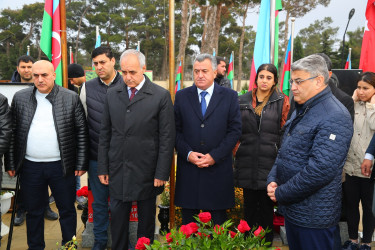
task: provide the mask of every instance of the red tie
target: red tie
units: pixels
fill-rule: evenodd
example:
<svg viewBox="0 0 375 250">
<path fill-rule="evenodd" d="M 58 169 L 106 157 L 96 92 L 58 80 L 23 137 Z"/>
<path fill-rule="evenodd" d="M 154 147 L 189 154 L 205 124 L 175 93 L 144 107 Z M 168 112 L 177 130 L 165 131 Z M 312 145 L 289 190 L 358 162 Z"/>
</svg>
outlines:
<svg viewBox="0 0 375 250">
<path fill-rule="evenodd" d="M 129 99 L 131 101 L 134 97 L 137 90 L 135 87 L 131 87 L 130 89 L 131 91 L 131 95 Z"/>
</svg>

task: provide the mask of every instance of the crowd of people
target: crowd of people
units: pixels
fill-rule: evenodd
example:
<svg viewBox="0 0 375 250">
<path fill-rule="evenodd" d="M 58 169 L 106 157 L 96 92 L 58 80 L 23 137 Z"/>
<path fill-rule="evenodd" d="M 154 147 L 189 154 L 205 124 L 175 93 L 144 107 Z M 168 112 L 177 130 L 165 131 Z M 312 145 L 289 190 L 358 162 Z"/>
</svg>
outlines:
<svg viewBox="0 0 375 250">
<path fill-rule="evenodd" d="M 55 199 L 59 218 L 62 234 L 62 244 L 69 242 L 76 233 L 76 211 L 74 206 L 79 177 L 88 171 L 89 183 L 93 196 L 94 250 L 107 249 L 109 229 L 112 236 L 112 249 L 129 249 L 129 217 L 133 200 L 138 202 L 138 221 L 137 238 L 146 237 L 153 241 L 155 228 L 156 198 L 161 193 L 169 177 L 174 148 L 177 152 L 177 167 L 174 205 L 182 208 L 182 223 L 187 224 L 195 221 L 194 217 L 201 211 L 210 212 L 214 224 L 222 224 L 228 219 L 226 211 L 235 205 L 234 187 L 242 187 L 244 199 L 244 218 L 251 227 L 259 226 L 270 229 L 266 236 L 266 242 L 272 242 L 274 206 L 284 216 L 289 249 L 370 249 L 375 224 L 372 209 L 374 187 L 372 167 L 375 153 L 375 73 L 367 72 L 361 74 L 352 98 L 340 90 L 337 78 L 331 71 L 331 60 L 324 54 L 314 54 L 292 63 L 290 85 L 292 96 L 291 100 L 278 90 L 278 69 L 272 64 L 263 64 L 257 69 L 256 88 L 239 97 L 225 77 L 226 66 L 224 58 L 203 54 L 197 56 L 193 65 L 194 85 L 176 92 L 174 106 L 168 91 L 152 82 L 145 74 L 146 66 L 145 56 L 137 50 L 125 50 L 119 61 L 121 75 L 115 68 L 115 58 L 109 47 L 101 46 L 92 51 L 91 58 L 98 77 L 86 82 L 83 68 L 77 64 L 69 64 L 69 91 L 55 84 L 56 75 L 50 61 L 36 61 L 26 56 L 20 58 L 14 80 L 33 82 L 34 86 L 15 93 L 10 109 L 5 97 L 0 94 L 0 155 L 5 155 L 5 169 L 10 176 L 20 175 L 21 199 L 17 201 L 19 209 L 16 220 L 26 219 L 28 249 L 44 249 L 44 217 L 50 216 L 48 187 Z M 346 209 L 349 238 L 342 247 L 338 224 L 343 204 Z M 363 209 L 363 240 L 358 240 L 359 201 Z"/>
</svg>

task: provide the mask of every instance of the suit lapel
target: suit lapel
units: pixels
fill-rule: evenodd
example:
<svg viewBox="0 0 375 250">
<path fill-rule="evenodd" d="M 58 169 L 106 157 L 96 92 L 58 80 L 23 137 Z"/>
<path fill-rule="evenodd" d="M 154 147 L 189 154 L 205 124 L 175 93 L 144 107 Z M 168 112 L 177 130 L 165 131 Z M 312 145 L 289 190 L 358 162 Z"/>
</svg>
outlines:
<svg viewBox="0 0 375 250">
<path fill-rule="evenodd" d="M 219 104 L 222 97 L 223 96 L 222 93 L 221 87 L 215 83 L 214 84 L 214 90 L 208 106 L 206 112 L 204 116 L 204 119 L 207 119 L 212 113 L 218 105 Z"/>
<path fill-rule="evenodd" d="M 141 89 L 138 91 L 132 100 L 133 101 L 128 101 L 128 107 L 132 106 L 133 105 L 137 102 L 140 101 L 146 97 L 147 95 L 152 94 L 151 83 L 150 85 L 150 81 L 145 75 L 145 82 Z"/>
<path fill-rule="evenodd" d="M 194 85 L 193 85 L 190 90 L 189 94 L 189 98 L 188 98 L 194 111 L 201 121 L 203 118 L 200 103 L 199 101 L 197 87 Z"/>
<path fill-rule="evenodd" d="M 121 101 L 125 108 L 126 107 L 127 107 L 129 102 L 129 98 L 127 98 L 128 96 L 127 86 L 125 84 L 121 84 L 121 86 L 116 86 L 119 97 L 118 99 Z M 124 98 L 121 96 L 124 96 L 122 95 L 127 96 Z"/>
</svg>

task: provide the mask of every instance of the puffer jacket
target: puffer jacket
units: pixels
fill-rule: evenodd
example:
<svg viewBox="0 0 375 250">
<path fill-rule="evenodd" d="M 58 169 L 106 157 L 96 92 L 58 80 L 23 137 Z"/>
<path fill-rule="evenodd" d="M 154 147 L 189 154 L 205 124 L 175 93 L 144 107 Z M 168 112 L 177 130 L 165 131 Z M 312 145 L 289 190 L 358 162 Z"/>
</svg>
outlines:
<svg viewBox="0 0 375 250">
<path fill-rule="evenodd" d="M 275 195 L 278 202 L 280 211 L 290 223 L 298 226 L 310 228 L 326 228 L 336 225 L 339 221 L 341 210 L 341 179 L 342 169 L 345 162 L 353 132 L 352 120 L 348 111 L 332 94 L 328 85 L 324 90 L 301 105 L 296 105 L 296 109 L 285 125 L 285 131 L 279 152 L 268 178 L 267 185 L 271 182 L 276 182 L 278 186 L 275 191 Z"/>
<path fill-rule="evenodd" d="M 0 158 L 7 152 L 9 148 L 12 131 L 11 120 L 11 114 L 10 112 L 7 98 L 4 95 L 0 94 Z M 0 168 L 2 167 L 2 162 L 0 159 Z"/>
<path fill-rule="evenodd" d="M 355 116 L 354 123 L 354 131 L 346 162 L 344 166 L 344 172 L 351 176 L 355 176 L 363 178 L 371 178 L 368 176 L 364 176 L 361 172 L 361 165 L 365 155 L 366 150 L 370 142 L 375 131 L 375 104 L 367 103 L 360 101 L 354 103 Z"/>
<path fill-rule="evenodd" d="M 273 165 L 276 158 L 278 149 L 280 145 L 281 127 L 285 124 L 289 108 L 289 101 L 287 97 L 278 91 L 274 91 L 270 97 L 261 114 L 259 128 L 257 125 L 257 119 L 254 108 L 256 105 L 256 89 L 252 91 L 240 96 L 239 99 L 242 121 L 242 132 L 235 158 L 234 171 L 235 186 L 255 190 L 266 190 L 267 177 Z"/>
<path fill-rule="evenodd" d="M 77 94 L 69 90 L 63 88 L 55 84 L 53 88 L 46 98 L 51 102 L 54 120 L 59 146 L 60 153 L 64 176 L 74 174 L 75 170 L 88 170 L 88 133 L 85 115 L 82 105 Z M 37 101 L 35 95 L 36 87 L 23 89 L 19 91 L 14 95 L 11 106 L 12 116 L 12 131 L 13 131 L 10 148 L 6 156 L 5 171 L 16 170 L 16 174 L 18 174 L 22 166 L 25 157 L 28 134 L 37 106 Z"/>
</svg>

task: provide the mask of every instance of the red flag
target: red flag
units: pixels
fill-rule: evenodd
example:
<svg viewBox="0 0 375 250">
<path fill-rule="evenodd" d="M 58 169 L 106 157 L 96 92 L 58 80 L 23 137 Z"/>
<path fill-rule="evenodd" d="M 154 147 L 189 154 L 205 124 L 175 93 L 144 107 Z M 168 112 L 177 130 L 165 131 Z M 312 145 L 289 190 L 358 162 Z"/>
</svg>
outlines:
<svg viewBox="0 0 375 250">
<path fill-rule="evenodd" d="M 72 50 L 70 53 L 70 64 L 73 64 L 74 62 L 74 58 Z"/>
<path fill-rule="evenodd" d="M 366 25 L 362 43 L 360 62 L 359 68 L 363 70 L 364 72 L 368 71 L 375 72 L 375 16 L 375 0 L 368 0 L 366 10 Z"/>
</svg>

